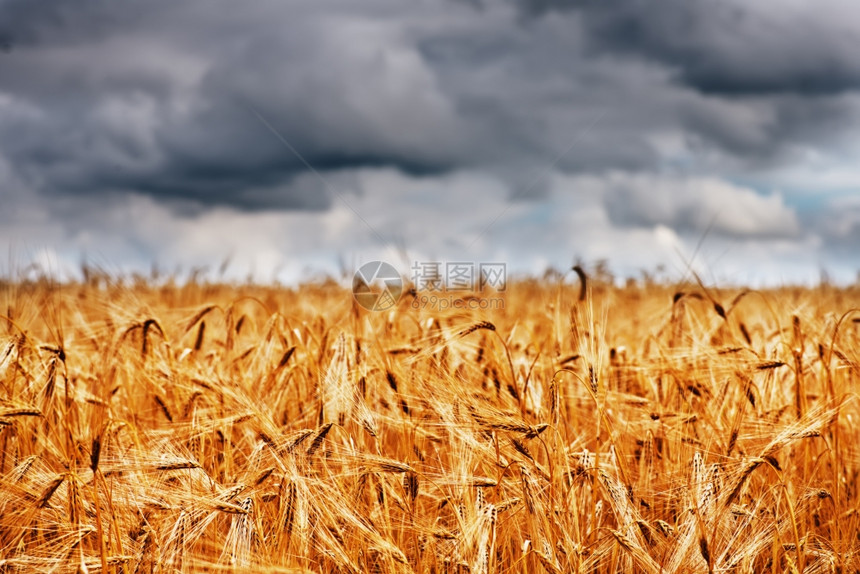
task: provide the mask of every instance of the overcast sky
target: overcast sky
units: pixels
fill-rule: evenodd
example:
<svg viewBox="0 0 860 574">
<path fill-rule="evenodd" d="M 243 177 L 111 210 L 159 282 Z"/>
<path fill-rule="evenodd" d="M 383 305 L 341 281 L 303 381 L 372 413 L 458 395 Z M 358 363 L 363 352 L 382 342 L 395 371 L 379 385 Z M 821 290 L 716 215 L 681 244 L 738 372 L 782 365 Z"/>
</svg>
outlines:
<svg viewBox="0 0 860 574">
<path fill-rule="evenodd" d="M 83 258 L 112 271 L 216 269 L 229 257 L 228 276 L 292 281 L 313 272 L 335 272 L 374 259 L 389 260 L 407 272 L 411 261 L 505 261 L 511 270 L 533 273 L 606 258 L 620 277 L 665 266 L 667 276 L 680 278 L 689 259 L 709 280 L 756 284 L 817 281 L 823 267 L 836 281 L 854 281 L 860 264 L 860 4 L 853 0 L 662 0 L 503 0 L 235 1 L 221 0 L 0 0 L 0 246 L 7 246 L 16 265 L 34 260 L 57 271 L 76 269 Z"/>
</svg>

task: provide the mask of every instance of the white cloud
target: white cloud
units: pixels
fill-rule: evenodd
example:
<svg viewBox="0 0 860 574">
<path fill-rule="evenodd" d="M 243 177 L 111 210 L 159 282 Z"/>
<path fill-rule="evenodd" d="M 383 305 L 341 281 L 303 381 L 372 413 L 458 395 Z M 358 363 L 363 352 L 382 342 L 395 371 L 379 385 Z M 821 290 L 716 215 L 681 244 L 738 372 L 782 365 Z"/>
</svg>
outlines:
<svg viewBox="0 0 860 574">
<path fill-rule="evenodd" d="M 802 234 L 796 213 L 777 191 L 763 196 L 752 190 L 716 178 L 663 176 L 650 174 L 644 175 L 614 174 L 608 178 L 608 190 L 604 196 L 612 220 L 618 225 L 665 225 L 679 230 L 703 233 L 710 228 L 715 232 L 738 237 L 789 238 Z"/>
<path fill-rule="evenodd" d="M 792 213 L 776 195 L 765 197 L 721 181 L 657 178 L 617 173 L 606 177 L 551 175 L 549 196 L 543 201 L 508 202 L 508 187 L 500 180 L 483 172 L 465 171 L 437 177 L 412 177 L 390 169 L 361 169 L 352 176 L 360 190 L 343 196 L 351 207 L 336 199 L 331 210 L 318 212 L 241 212 L 225 207 L 209 210 L 191 217 L 181 216 L 145 195 L 124 196 L 98 208 L 93 202 L 89 219 L 99 225 L 68 223 L 56 233 L 44 235 L 62 245 L 57 255 L 76 262 L 81 251 L 113 261 L 148 267 L 150 260 L 169 270 L 180 264 L 187 269 L 204 261 L 213 266 L 230 255 L 234 262 L 233 273 L 242 278 L 252 268 L 262 280 L 279 271 L 283 280 L 298 280 L 301 271 L 311 267 L 336 274 L 339 259 L 356 266 L 371 259 L 386 259 L 399 264 L 405 274 L 410 261 L 401 261 L 401 248 L 410 260 L 439 260 L 506 261 L 513 271 L 540 273 L 546 265 L 566 269 L 577 256 L 591 261 L 604 258 L 626 275 L 661 265 L 682 270 L 691 245 L 699 239 L 699 229 L 677 231 L 677 221 L 698 221 L 705 227 L 713 216 L 712 206 L 720 207 L 714 228 L 720 232 L 705 244 L 736 250 L 720 264 L 736 272 L 760 270 L 760 263 L 748 257 L 750 245 L 761 255 L 772 245 L 801 245 L 799 249 L 813 255 L 815 247 L 793 240 L 783 227 L 797 225 Z M 622 199 L 617 189 L 624 189 L 623 199 L 638 217 L 636 226 L 613 220 L 607 205 Z M 702 214 L 683 215 L 684 210 Z"/>
</svg>

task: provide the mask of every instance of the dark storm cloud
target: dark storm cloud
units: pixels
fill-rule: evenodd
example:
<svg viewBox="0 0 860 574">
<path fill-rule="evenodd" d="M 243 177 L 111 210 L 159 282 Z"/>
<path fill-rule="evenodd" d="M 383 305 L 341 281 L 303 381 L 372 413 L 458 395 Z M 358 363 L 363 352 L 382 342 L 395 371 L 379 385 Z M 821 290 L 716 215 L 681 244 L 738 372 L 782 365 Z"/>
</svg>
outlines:
<svg viewBox="0 0 860 574">
<path fill-rule="evenodd" d="M 530 173 L 553 167 L 566 172 L 651 171 L 667 161 L 653 138 L 659 132 L 682 132 L 688 155 L 708 169 L 721 169 L 726 161 L 746 166 L 784 161 L 787 147 L 833 137 L 852 112 L 850 102 L 806 95 L 853 87 L 855 61 L 851 37 L 819 30 L 828 22 L 813 18 L 807 28 L 783 13 L 701 0 L 669 0 L 658 10 L 644 2 L 519 2 L 527 23 L 502 5 L 453 3 L 450 16 L 389 1 L 321 5 L 264 1 L 240 8 L 225 0 L 183 2 L 84 0 L 73 4 L 58 0 L 0 0 L 0 34 L 14 49 L 0 55 L 0 92 L 7 97 L 0 120 L 0 151 L 32 188 L 44 194 L 97 194 L 137 192 L 168 201 L 231 206 L 245 210 L 329 208 L 333 194 L 293 184 L 308 164 L 326 174 L 364 167 L 392 167 L 414 175 L 440 174 L 462 168 L 490 169 L 509 182 L 514 197 L 547 196 L 527 189 Z M 746 95 L 742 98 L 706 97 L 670 82 L 673 76 L 701 91 Z M 256 115 L 255 109 L 302 157 L 297 157 Z M 563 18 L 540 17 L 561 11 Z"/>
<path fill-rule="evenodd" d="M 456 106 L 459 117 L 466 118 L 480 136 L 481 148 L 470 150 L 470 163 L 503 164 L 502 171 L 545 171 L 550 164 L 569 172 L 596 171 L 612 168 L 637 170 L 653 167 L 658 157 L 645 139 L 650 115 L 641 112 L 652 104 L 646 94 L 639 103 L 640 109 L 629 107 L 631 92 L 643 78 L 636 69 L 626 78 L 622 67 L 613 70 L 590 58 L 581 48 L 582 38 L 577 28 L 568 22 L 540 22 L 529 28 L 519 27 L 514 20 L 477 25 L 469 34 L 460 29 L 440 30 L 421 38 L 417 45 L 424 59 L 433 70 L 441 87 Z M 512 181 L 515 188 L 520 182 Z"/>
<path fill-rule="evenodd" d="M 195 201 L 207 206 L 228 205 L 247 210 L 329 208 L 332 195 L 321 186 L 295 185 L 293 181 L 311 165 L 318 171 L 334 173 L 356 167 L 392 166 L 411 174 L 439 173 L 461 163 L 457 131 L 447 132 L 446 101 L 426 88 L 429 76 L 410 77 L 417 62 L 396 60 L 408 56 L 408 44 L 388 51 L 384 25 L 378 40 L 366 22 L 351 26 L 350 17 L 305 11 L 300 5 L 285 15 L 282 3 L 262 3 L 223 15 L 211 3 L 109 2 L 90 0 L 73 5 L 47 0 L 43 3 L 12 1 L 0 3 L 1 36 L 17 47 L 1 60 L 0 91 L 7 97 L 0 123 L 0 151 L 34 189 L 45 194 L 93 194 L 139 192 L 169 201 Z"/>
<path fill-rule="evenodd" d="M 550 27 L 536 36 L 505 16 L 485 21 L 463 6 L 466 26 L 426 25 L 417 9 L 394 17 L 381 17 L 389 1 L 324 9 L 265 1 L 239 10 L 227 2 L 115 2 L 87 0 L 73 6 L 54 0 L 35 3 L 15 0 L 0 4 L 1 33 L 17 46 L 0 66 L 0 87 L 11 99 L 0 122 L 0 150 L 34 189 L 46 195 L 141 193 L 179 204 L 226 205 L 245 210 L 286 209 L 325 209 L 331 206 L 331 192 L 312 193 L 291 183 L 309 164 L 322 173 L 388 165 L 413 175 L 439 174 L 464 167 L 488 166 L 506 174 L 544 170 L 554 156 L 558 168 L 571 171 L 608 168 L 647 169 L 657 157 L 637 131 L 640 119 L 602 109 L 619 81 L 581 58 L 577 37 L 565 26 Z M 524 176 L 511 177 L 512 194 L 531 195 L 520 189 Z M 264 122 L 284 137 L 302 158 L 286 147 Z M 571 102 L 584 97 L 587 105 L 572 107 Z"/>
<path fill-rule="evenodd" d="M 684 127 L 687 144 L 695 153 L 705 156 L 716 152 L 725 156 L 732 165 L 727 169 L 756 170 L 789 165 L 798 161 L 796 156 L 798 149 L 839 149 L 840 143 L 851 139 L 851 134 L 859 119 L 857 100 L 849 95 L 819 96 L 810 97 L 797 94 L 776 94 L 770 96 L 728 100 L 685 96 L 679 102 L 676 108 L 677 120 Z"/>
<path fill-rule="evenodd" d="M 665 0 L 659 3 L 636 0 L 515 0 L 521 9 L 531 17 L 538 17 L 551 11 L 574 11 L 582 16 L 591 48 L 597 53 L 612 52 L 649 58 L 669 65 L 676 70 L 679 81 L 702 92 L 727 95 L 771 94 L 776 93 L 831 94 L 860 88 L 860 36 L 840 19 L 839 15 L 857 8 L 844 2 L 805 3 L 805 4 L 703 0 Z"/>
<path fill-rule="evenodd" d="M 16 194 L 0 218 L 23 229 L 60 222 L 69 245 L 90 245 L 129 227 L 124 210 L 148 214 L 140 235 L 170 219 L 174 236 L 205 244 L 231 226 L 274 254 L 301 232 L 310 243 L 318 225 L 335 250 L 354 246 L 357 233 L 347 220 L 356 215 L 336 197 L 343 193 L 387 235 L 422 228 L 421 238 L 433 237 L 439 225 L 417 220 L 434 212 L 460 234 L 437 242 L 465 244 L 498 213 L 517 213 L 531 237 L 512 224 L 498 240 L 524 244 L 548 231 L 545 216 L 567 230 L 569 214 L 612 245 L 616 233 L 651 238 L 658 243 L 700 234 L 710 226 L 725 241 L 843 244 L 855 238 L 853 220 L 843 220 L 839 233 L 828 231 L 825 217 L 801 217 L 771 179 L 788 169 L 803 170 L 815 189 L 818 165 L 834 167 L 836 180 L 852 182 L 857 154 L 850 145 L 860 121 L 859 7 L 837 0 L 742 3 L 738 0 L 593 1 L 544 1 L 404 3 L 399 0 L 259 1 L 242 5 L 226 0 L 0 0 L 0 193 Z M 115 219 L 98 235 L 99 205 Z M 134 249 L 142 259 L 158 240 Z M 731 181 L 755 181 L 754 189 L 731 185 Z M 296 232 L 294 216 L 307 222 Z"/>
<path fill-rule="evenodd" d="M 0 38 L 4 38 L 11 44 L 24 47 L 47 43 L 58 44 L 70 44 L 102 38 L 115 32 L 118 26 L 136 20 L 145 14 L 142 5 L 128 5 L 125 10 L 120 10 L 108 0 L 78 0 L 72 3 L 53 0 L 36 3 L 25 0 L 3 0 L 0 4 L 3 18 L 0 22 Z"/>
</svg>

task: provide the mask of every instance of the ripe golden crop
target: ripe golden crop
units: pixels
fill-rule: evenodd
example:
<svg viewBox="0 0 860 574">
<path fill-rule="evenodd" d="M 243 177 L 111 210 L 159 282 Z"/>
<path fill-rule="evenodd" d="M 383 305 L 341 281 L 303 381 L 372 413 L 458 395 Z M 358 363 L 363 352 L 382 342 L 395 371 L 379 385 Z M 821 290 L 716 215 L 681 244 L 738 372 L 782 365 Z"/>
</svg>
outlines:
<svg viewBox="0 0 860 574">
<path fill-rule="evenodd" d="M 595 287 L 579 296 L 579 286 L 534 280 L 509 283 L 502 309 L 415 310 L 406 296 L 388 312 L 365 312 L 336 284 L 313 284 L 294 289 L 220 285 L 119 285 L 103 281 L 64 285 L 41 282 L 4 285 L 0 295 L 0 474 L 0 572 L 438 572 L 483 574 L 509 572 L 846 572 L 860 569 L 858 385 L 860 375 L 860 290 L 828 287 L 748 291 L 659 286 Z"/>
</svg>

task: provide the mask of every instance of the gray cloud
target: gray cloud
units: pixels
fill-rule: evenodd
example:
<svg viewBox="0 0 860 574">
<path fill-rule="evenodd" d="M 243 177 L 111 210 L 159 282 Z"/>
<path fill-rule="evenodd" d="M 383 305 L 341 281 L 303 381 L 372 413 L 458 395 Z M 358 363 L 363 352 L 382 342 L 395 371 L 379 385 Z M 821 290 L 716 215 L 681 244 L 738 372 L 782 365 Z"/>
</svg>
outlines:
<svg viewBox="0 0 860 574">
<path fill-rule="evenodd" d="M 475 244 L 515 242 L 505 253 L 528 260 L 524 245 L 545 245 L 542 232 L 571 252 L 579 245 L 559 239 L 568 229 L 586 229 L 606 246 L 649 249 L 699 236 L 712 220 L 720 242 L 744 242 L 760 250 L 787 243 L 807 254 L 848 244 L 855 237 L 850 217 L 836 233 L 827 222 L 821 202 L 804 201 L 804 195 L 827 191 L 825 181 L 839 181 L 839 192 L 860 188 L 859 151 L 847 145 L 860 125 L 860 67 L 857 63 L 858 9 L 840 0 L 824 0 L 820 10 L 801 2 L 747 4 L 699 0 L 571 2 L 513 0 L 507 4 L 464 0 L 443 7 L 386 0 L 326 2 L 264 0 L 240 7 L 226 0 L 127 1 L 0 0 L 0 193 L 13 196 L 0 213 L 7 236 L 37 234 L 80 246 L 89 245 L 105 217 L 114 231 L 128 227 L 123 214 L 132 209 L 146 213 L 150 224 L 162 218 L 180 240 L 203 237 L 202 222 L 249 233 L 273 262 L 276 249 L 254 226 L 272 232 L 295 215 L 308 219 L 300 233 L 311 234 L 316 224 L 348 231 L 319 233 L 332 251 L 351 248 L 374 234 L 341 221 L 354 215 L 337 196 L 343 194 L 387 237 L 413 237 L 408 229 L 424 229 L 426 250 L 469 247 L 478 231 L 503 211 L 504 234 L 493 228 Z M 125 252 L 140 258 L 166 249 L 139 225 Z M 443 227 L 416 222 L 423 212 L 449 224 L 458 236 L 425 239 Z M 257 116 L 258 112 L 303 158 L 297 157 Z M 421 186 L 416 210 L 406 189 Z M 577 213 L 571 221 L 559 214 L 562 209 Z M 803 189 L 780 192 L 801 180 Z M 215 247 L 195 252 L 210 257 Z M 278 231 L 280 244 L 292 237 Z"/>
<path fill-rule="evenodd" d="M 804 223 L 808 228 L 817 230 L 818 238 L 826 248 L 827 259 L 832 263 L 847 260 L 856 260 L 858 256 L 858 245 L 860 245 L 860 194 L 856 191 L 850 194 L 838 194 L 823 200 L 820 209 L 803 214 Z M 860 264 L 857 268 L 858 279 L 860 279 Z"/>
<path fill-rule="evenodd" d="M 42 193 L 122 193 L 130 190 L 169 200 L 252 209 L 323 209 L 331 206 L 326 196 L 293 189 L 291 182 L 306 166 L 258 120 L 248 107 L 258 110 L 311 165 L 322 171 L 391 166 L 413 174 L 435 174 L 473 166 L 518 173 L 555 166 L 573 172 L 613 169 L 648 171 L 667 161 L 654 142 L 655 133 L 683 133 L 685 156 L 707 171 L 785 160 L 788 146 L 811 141 L 845 122 L 854 109 L 834 99 L 806 98 L 805 68 L 821 71 L 821 61 L 855 62 L 840 55 L 838 35 L 820 34 L 820 47 L 794 59 L 790 42 L 756 50 L 756 42 L 783 42 L 771 28 L 793 30 L 789 17 L 721 3 L 672 1 L 672 9 L 655 10 L 642 2 L 521 3 L 533 15 L 565 6 L 574 8 L 569 18 L 535 18 L 520 26 L 515 15 L 495 5 L 479 11 L 461 4 L 445 17 L 418 7 L 386 13 L 394 4 L 380 0 L 358 8 L 346 3 L 322 7 L 267 1 L 237 10 L 230 2 L 114 2 L 87 0 L 74 6 L 55 0 L 40 3 L 6 0 L 0 10 L 15 50 L 3 56 L 0 85 L 12 103 L 0 122 L 1 152 Z M 747 76 L 761 80 L 784 69 L 792 72 L 779 81 L 794 95 L 751 99 L 704 98 L 671 83 L 674 76 L 720 70 L 742 84 Z M 771 62 L 771 51 L 784 54 Z"/>
<path fill-rule="evenodd" d="M 681 82 L 703 92 L 728 95 L 787 93 L 822 94 L 838 93 L 860 87 L 860 63 L 855 56 L 860 50 L 860 38 L 856 24 L 857 6 L 841 0 L 828 0 L 814 4 L 793 2 L 778 4 L 704 0 L 669 0 L 658 5 L 640 0 L 515 0 L 521 9 L 533 18 L 554 10 L 575 11 L 582 16 L 591 48 L 598 53 L 604 51 L 638 55 L 673 66 Z"/>
<path fill-rule="evenodd" d="M 297 175 L 306 171 L 305 161 L 320 171 L 336 171 L 361 166 L 395 165 L 408 173 L 431 173 L 449 169 L 463 161 L 459 120 L 433 85 L 433 78 L 396 26 L 381 21 L 320 12 L 283 26 L 282 3 L 262 3 L 246 9 L 236 23 L 214 16 L 210 3 L 195 2 L 174 9 L 170 3 L 155 3 L 138 20 L 125 6 L 92 0 L 70 9 L 65 3 L 48 1 L 37 10 L 30 3 L 12 2 L 0 5 L 4 22 L 14 22 L 15 51 L 4 58 L 0 79 L 10 112 L 0 119 L 0 133 L 7 144 L 0 150 L 35 188 L 44 193 L 92 194 L 134 191 L 169 200 L 195 201 L 203 205 L 230 205 L 243 209 L 316 209 L 329 207 L 328 197 L 290 184 Z M 302 157 L 293 154 L 257 116 L 258 112 Z M 188 30 L 189 21 L 202 27 Z"/>
<path fill-rule="evenodd" d="M 640 226 L 650 228 L 661 225 L 685 234 L 697 234 L 712 233 L 737 238 L 782 239 L 798 238 L 802 233 L 795 211 L 785 204 L 784 198 L 775 194 L 763 196 L 750 189 L 711 178 L 684 178 L 657 176 L 628 176 L 616 174 L 606 179 L 608 189 L 605 195 L 605 205 L 610 219 L 616 226 Z"/>
</svg>

